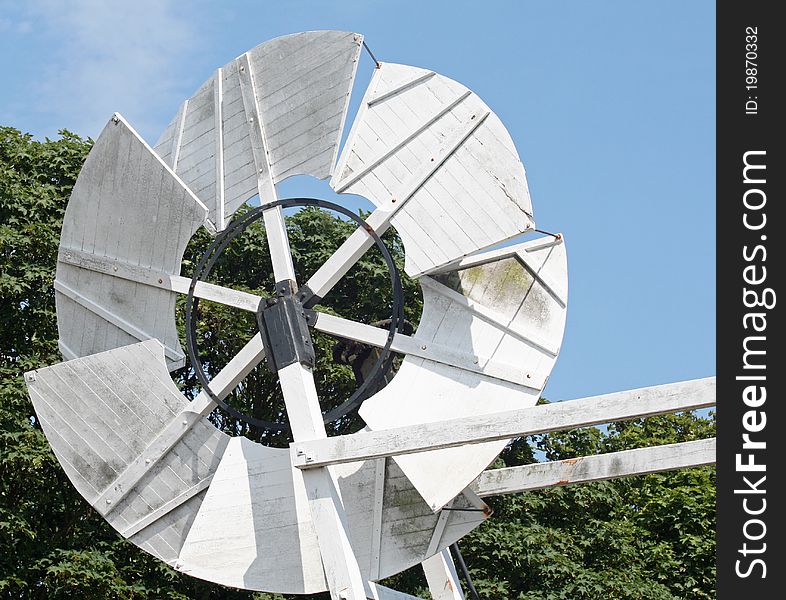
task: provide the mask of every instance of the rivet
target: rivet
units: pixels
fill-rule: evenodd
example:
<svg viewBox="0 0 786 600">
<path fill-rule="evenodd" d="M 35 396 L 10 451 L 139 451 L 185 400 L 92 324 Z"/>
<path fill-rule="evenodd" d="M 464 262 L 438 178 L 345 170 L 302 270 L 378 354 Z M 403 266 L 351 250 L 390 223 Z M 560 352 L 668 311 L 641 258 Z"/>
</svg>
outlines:
<svg viewBox="0 0 786 600">
<path fill-rule="evenodd" d="M 187 425 L 187 421 L 185 420 L 183 420 L 182 423 L 182 425 L 185 425 L 183 426 Z"/>
<path fill-rule="evenodd" d="M 527 379 L 531 379 L 531 374 L 527 373 L 529 374 L 526 375 Z"/>
<path fill-rule="evenodd" d="M 149 464 L 151 462 L 149 458 L 145 459 L 145 464 Z"/>
<path fill-rule="evenodd" d="M 117 266 L 113 266 L 113 271 L 115 271 L 115 273 L 118 269 L 118 267 Z"/>
<path fill-rule="evenodd" d="M 240 67 L 240 71 L 243 72 L 245 71 L 245 68 L 242 64 Z"/>
<path fill-rule="evenodd" d="M 479 361 L 476 357 L 473 361 L 474 364 L 478 364 L 479 362 Z"/>
<path fill-rule="evenodd" d="M 296 449 L 296 455 L 298 456 L 302 456 L 304 453 L 303 449 L 299 447 L 297 448 Z"/>
<path fill-rule="evenodd" d="M 163 283 L 163 279 L 161 278 L 159 278 L 158 281 L 159 284 L 162 284 Z"/>
<path fill-rule="evenodd" d="M 427 348 L 427 344 L 426 346 L 425 344 L 421 346 L 422 351 L 423 350 L 426 350 Z"/>
<path fill-rule="evenodd" d="M 106 499 L 105 501 L 107 505 L 111 504 L 111 500 L 110 499 Z"/>
</svg>

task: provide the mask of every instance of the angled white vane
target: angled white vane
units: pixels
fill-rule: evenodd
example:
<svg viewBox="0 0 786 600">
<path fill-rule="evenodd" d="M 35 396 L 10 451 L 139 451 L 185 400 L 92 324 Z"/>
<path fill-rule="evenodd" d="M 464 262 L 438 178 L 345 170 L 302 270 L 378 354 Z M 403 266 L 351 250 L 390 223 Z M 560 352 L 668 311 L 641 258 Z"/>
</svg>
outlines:
<svg viewBox="0 0 786 600">
<path fill-rule="evenodd" d="M 363 39 L 359 34 L 336 31 L 317 31 L 300 33 L 275 39 L 260 45 L 218 69 L 180 109 L 155 146 L 156 151 L 210 208 L 210 221 L 216 229 L 222 230 L 237 208 L 257 194 L 258 165 L 254 161 L 252 146 L 254 142 L 250 125 L 257 119 L 262 126 L 272 181 L 276 183 L 296 174 L 306 174 L 322 179 L 332 175 Z"/>
<path fill-rule="evenodd" d="M 55 282 L 60 349 L 66 360 L 150 339 L 158 339 L 163 345 L 170 370 L 183 366 L 185 357 L 180 345 L 174 318 L 175 292 L 148 284 L 168 281 L 170 276 L 179 274 L 181 261 L 188 241 L 207 216 L 206 207 L 120 116 L 115 114 L 98 138 L 80 173 L 64 216 Z"/>
<path fill-rule="evenodd" d="M 394 334 L 390 349 L 405 356 L 393 379 L 359 407 L 366 429 L 360 435 L 535 406 L 560 351 L 567 307 L 567 256 L 562 235 L 511 240 L 535 229 L 525 172 L 509 133 L 488 106 L 468 88 L 431 70 L 378 62 L 339 156 L 339 148 L 363 42 L 360 33 L 316 30 L 267 41 L 219 68 L 181 107 L 154 147 L 149 147 L 120 115 L 113 116 L 97 140 L 79 176 L 65 214 L 55 284 L 62 363 L 27 373 L 26 379 L 39 422 L 72 484 L 119 533 L 181 572 L 232 587 L 281 593 L 307 594 L 330 590 L 334 599 L 409 598 L 373 582 L 423 562 L 430 585 L 461 593 L 447 547 L 485 521 L 490 511 L 470 486 L 506 445 L 505 439 L 304 469 L 292 456 L 312 460 L 298 445 L 326 438 L 311 367 L 302 360 L 280 367 L 263 328 L 210 383 L 215 397 L 204 391 L 189 403 L 168 374 L 186 363 L 174 316 L 177 295 L 188 293 L 191 280 L 179 275 L 187 243 L 202 224 L 214 235 L 226 230 L 240 206 L 259 195 L 276 278 L 322 299 L 374 242 L 366 227 L 359 227 L 307 281 L 297 282 L 280 204 L 275 185 L 298 173 L 328 180 L 335 192 L 362 195 L 376 207 L 364 221 L 380 235 L 393 226 L 404 244 L 406 273 L 420 281 L 425 307 L 414 335 Z M 206 417 L 263 358 L 276 367 L 294 440 L 291 449 L 272 448 L 218 431 Z M 309 328 L 371 346 L 385 346 L 387 331 L 318 311 Z M 193 295 L 255 313 L 262 299 L 253 294 L 199 282 Z"/>
</svg>

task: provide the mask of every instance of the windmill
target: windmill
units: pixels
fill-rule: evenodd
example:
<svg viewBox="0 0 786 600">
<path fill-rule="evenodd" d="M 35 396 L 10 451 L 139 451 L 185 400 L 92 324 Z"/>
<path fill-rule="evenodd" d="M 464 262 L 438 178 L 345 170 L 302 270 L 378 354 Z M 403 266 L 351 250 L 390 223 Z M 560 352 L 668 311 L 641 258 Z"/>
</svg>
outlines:
<svg viewBox="0 0 786 600">
<path fill-rule="evenodd" d="M 25 374 L 41 427 L 73 485 L 121 535 L 183 573 L 237 588 L 303 595 L 328 590 L 334 599 L 412 598 L 375 582 L 422 563 L 433 598 L 463 598 L 448 547 L 490 517 L 483 497 L 561 484 L 714 463 L 714 439 L 492 471 L 485 470 L 512 437 L 710 406 L 716 401 L 714 377 L 535 407 L 559 352 L 567 307 L 567 249 L 562 235 L 525 236 L 536 232 L 525 174 L 512 139 L 497 116 L 468 88 L 434 71 L 391 63 L 378 63 L 340 154 L 339 147 L 363 40 L 357 33 L 317 30 L 266 41 L 217 70 L 179 110 L 153 148 L 118 113 L 111 117 L 84 164 L 65 214 L 55 284 L 62 363 Z M 225 399 L 262 360 L 276 373 L 283 393 L 292 444 L 285 450 L 219 432 L 206 418 L 217 407 L 260 428 L 282 428 L 238 412 Z M 319 303 L 369 248 L 376 245 L 389 266 L 393 303 L 387 330 L 317 310 Z M 367 380 L 341 406 L 323 412 L 315 387 L 312 330 L 379 348 Z M 296 281 L 283 210 L 305 206 L 328 208 L 357 223 L 357 228 L 307 281 Z M 213 265 L 231 241 L 257 220 L 265 224 L 276 290 L 268 298 L 206 282 Z M 254 313 L 259 332 L 210 380 L 203 371 L 195 332 L 200 298 Z M 365 220 L 338 204 L 310 198 L 278 198 L 277 183 L 301 174 L 329 180 L 334 192 L 363 195 L 377 207 Z M 406 247 L 404 271 L 420 283 L 425 306 L 415 333 L 404 333 L 400 276 L 380 236 L 393 226 Z M 216 236 L 189 279 L 179 274 L 187 242 L 201 226 Z M 169 372 L 184 366 L 187 354 L 203 389 L 190 403 L 173 383 Z M 356 410 L 366 426 L 360 433 L 328 436 L 326 425 Z M 181 346 L 175 320 L 176 296 L 186 295 L 186 349 Z M 389 373 L 392 355 L 404 355 L 396 374 L 384 387 L 374 386 Z M 232 218 L 241 206 L 258 195 L 260 205 Z M 526 241 L 499 246 L 522 235 Z"/>
</svg>

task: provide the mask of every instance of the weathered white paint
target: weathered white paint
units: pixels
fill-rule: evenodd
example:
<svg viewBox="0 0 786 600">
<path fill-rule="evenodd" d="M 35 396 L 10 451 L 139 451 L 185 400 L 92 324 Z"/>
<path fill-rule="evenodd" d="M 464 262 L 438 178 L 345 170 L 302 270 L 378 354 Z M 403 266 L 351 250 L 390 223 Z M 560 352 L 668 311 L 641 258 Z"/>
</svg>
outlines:
<svg viewBox="0 0 786 600">
<path fill-rule="evenodd" d="M 210 221 L 220 230 L 220 215 L 226 222 L 237 208 L 256 194 L 259 162 L 254 160 L 253 141 L 248 126 L 250 119 L 264 122 L 270 177 L 275 184 L 295 174 L 307 174 L 322 179 L 331 175 L 354 81 L 362 40 L 360 34 L 338 31 L 313 31 L 284 36 L 261 44 L 218 70 L 182 107 L 154 147 L 175 169 L 202 199 L 210 198 Z M 241 91 L 245 77 L 256 81 L 254 100 L 257 110 L 248 112 L 248 97 Z"/>
<path fill-rule="evenodd" d="M 396 216 L 428 181 L 433 177 L 475 131 L 482 125 L 490 111 L 486 111 L 479 115 L 473 115 L 469 122 L 446 135 L 431 159 L 418 166 L 409 177 L 397 186 L 394 194 L 384 202 L 376 202 L 380 206 L 365 221 L 379 236 L 388 229 Z M 323 298 L 335 284 L 373 244 L 373 239 L 359 228 L 336 251 L 312 276 L 307 283 L 310 289 Z M 440 110 L 436 117 L 430 117 L 427 123 L 431 124 L 457 106 L 461 101 L 469 96 L 468 91 Z M 415 131 L 406 135 L 404 139 L 396 144 L 398 150 L 428 128 L 421 125 Z M 395 153 L 385 149 L 384 155 L 373 160 L 379 165 Z M 373 169 L 352 175 L 352 181 L 356 181 L 369 173 L 373 173 Z M 353 184 L 351 183 L 342 184 L 346 190 Z"/>
<path fill-rule="evenodd" d="M 133 542 L 183 572 L 226 585 L 287 593 L 324 592 L 326 585 L 317 533 L 311 514 L 308 488 L 299 470 L 292 468 L 288 450 L 263 447 L 243 438 L 229 438 L 201 419 L 183 426 L 185 432 L 169 450 L 160 450 L 149 464 L 143 458 L 171 422 L 180 425 L 184 411 L 204 414 L 212 405 L 204 394 L 189 405 L 173 385 L 165 365 L 162 346 L 155 340 L 78 359 L 25 374 L 38 418 L 66 473 L 85 498 L 98 506 L 108 498 L 115 507 L 104 517 Z M 332 467 L 334 490 L 346 507 L 347 538 L 360 565 L 363 582 L 369 579 L 373 538 L 380 535 L 377 577 L 385 578 L 424 560 L 438 520 L 393 462 L 384 472 L 383 490 L 374 489 L 381 478 L 376 464 L 372 461 Z M 483 512 L 454 512 L 444 528 L 441 544 L 451 544 L 487 518 Z M 228 368 L 212 381 L 217 392 L 232 388 L 244 369 Z M 477 501 L 470 492 L 456 501 L 458 506 L 473 507 Z M 141 461 L 143 474 L 129 479 L 128 468 Z M 261 343 L 250 344 L 247 353 L 257 356 Z M 247 362 L 238 358 L 233 367 Z"/>
<path fill-rule="evenodd" d="M 292 452 L 293 464 L 298 467 L 308 469 L 327 465 L 406 454 L 480 443 L 578 427 L 583 427 L 615 421 L 698 409 L 713 406 L 716 400 L 716 382 L 714 377 L 649 387 L 505 412 L 432 422 L 401 428 L 363 432 L 350 437 L 310 441 L 300 444 L 301 454 Z"/>
<path fill-rule="evenodd" d="M 305 488 L 312 520 L 316 533 L 327 582 L 333 600 L 365 600 L 364 580 L 358 560 L 351 546 L 348 521 L 335 474 L 327 467 L 302 474 L 302 484 Z M 327 439 L 312 372 L 309 368 L 296 362 L 277 371 L 287 410 L 295 446 L 306 440 Z M 293 477 L 298 478 L 297 472 Z"/>
<path fill-rule="evenodd" d="M 178 273 L 187 242 L 206 217 L 207 209 L 174 173 L 145 143 L 120 115 L 115 114 L 103 130 L 81 170 L 65 213 L 60 245 L 59 255 L 68 259 L 70 255 L 80 255 L 86 263 L 107 261 L 129 265 L 130 269 L 147 270 L 171 275 Z M 183 366 L 184 354 L 180 347 L 174 315 L 175 293 L 165 289 L 158 289 L 115 277 L 112 271 L 103 273 L 84 268 L 67 260 L 58 263 L 56 277 L 56 299 L 60 342 L 76 356 L 84 356 L 151 338 L 159 339 L 168 349 L 167 358 L 171 369 Z"/>
<path fill-rule="evenodd" d="M 432 600 L 463 600 L 465 599 L 457 573 L 452 558 L 448 549 L 445 549 L 422 562 L 422 567 L 427 580 Z"/>
<path fill-rule="evenodd" d="M 417 338 L 403 334 L 395 334 L 391 347 L 392 351 L 429 360 L 461 369 L 485 375 L 492 378 L 511 382 L 538 390 L 545 387 L 547 372 L 526 371 L 519 366 L 506 362 L 501 359 L 465 352 L 444 344 L 434 343 L 425 344 Z M 387 342 L 388 330 L 353 321 L 319 311 L 314 330 L 377 347 L 383 347 Z"/>
<path fill-rule="evenodd" d="M 715 464 L 716 446 L 715 438 L 601 454 L 557 461 L 484 471 L 473 485 L 474 490 L 482 497 L 523 492 L 558 486 L 686 468 Z"/>
<path fill-rule="evenodd" d="M 564 241 L 557 244 L 545 244 L 539 239 L 509 247 L 487 259 L 480 253 L 460 269 L 421 278 L 424 306 L 419 326 L 412 340 L 419 344 L 421 355 L 407 355 L 394 379 L 378 393 L 364 402 L 359 413 L 371 430 L 411 427 L 458 417 L 469 417 L 533 406 L 539 397 L 555 361 L 565 324 L 566 308 L 563 299 L 558 299 L 544 287 L 544 278 L 562 282 L 563 289 L 567 291 L 567 258 Z M 394 458 L 433 509 L 438 510 L 465 488 L 490 464 L 505 445 L 506 440 L 463 448 L 458 447 Z M 459 368 L 449 361 L 428 360 L 431 348 L 451 348 L 453 355 L 473 356 L 478 359 L 477 369 Z M 519 365 L 518 370 L 499 369 L 500 365 Z"/>
<path fill-rule="evenodd" d="M 523 168 L 509 135 L 499 120 L 478 97 L 461 85 L 443 76 L 422 69 L 384 62 L 374 74 L 330 184 L 337 190 L 363 195 L 379 206 L 405 198 L 409 187 L 413 189 L 406 205 L 391 219 L 406 247 L 406 273 L 419 275 L 528 230 L 533 226 L 531 205 Z M 441 142 L 457 135 L 461 139 L 455 149 L 440 153 Z M 434 163 L 438 167 L 421 182 L 417 175 L 423 167 Z M 478 126 L 463 139 L 460 133 L 474 124 Z"/>
<path fill-rule="evenodd" d="M 257 176 L 257 191 L 262 205 L 277 201 L 277 195 L 273 180 L 270 155 L 266 138 L 266 132 L 258 102 L 259 93 L 253 75 L 253 66 L 248 52 L 237 59 L 237 65 L 243 102 L 248 121 L 253 159 Z M 286 227 L 280 206 L 265 211 L 263 217 L 275 280 L 278 281 L 295 279 Z"/>
<path fill-rule="evenodd" d="M 184 404 L 176 415 L 167 422 L 136 458 L 128 464 L 115 480 L 93 503 L 94 507 L 105 516 L 117 507 L 120 503 L 157 464 L 191 429 L 212 411 L 216 405 L 204 390 L 190 403 Z M 221 399 L 230 394 L 239 383 L 264 357 L 264 350 L 260 334 L 256 334 L 226 366 L 211 380 L 211 390 Z"/>
<path fill-rule="evenodd" d="M 369 581 L 369 586 L 367 592 L 367 598 L 370 600 L 421 600 L 423 599 L 401 592 L 392 589 Z"/>
<path fill-rule="evenodd" d="M 203 422 L 193 424 L 152 467 L 147 469 L 132 485 L 133 494 L 113 495 L 106 492 L 116 490 L 118 478 L 156 438 L 160 431 L 189 405 L 170 380 L 161 344 L 154 340 L 77 359 L 28 373 L 26 379 L 35 410 L 53 450 L 77 489 L 91 503 L 98 507 L 112 526 L 127 535 L 136 535 L 145 528 L 154 529 L 144 540 L 144 548 L 164 561 L 175 559 L 185 536 L 182 514 L 194 513 L 202 499 L 202 491 L 193 487 L 210 478 L 218 465 L 228 439 L 211 425 Z"/>
</svg>

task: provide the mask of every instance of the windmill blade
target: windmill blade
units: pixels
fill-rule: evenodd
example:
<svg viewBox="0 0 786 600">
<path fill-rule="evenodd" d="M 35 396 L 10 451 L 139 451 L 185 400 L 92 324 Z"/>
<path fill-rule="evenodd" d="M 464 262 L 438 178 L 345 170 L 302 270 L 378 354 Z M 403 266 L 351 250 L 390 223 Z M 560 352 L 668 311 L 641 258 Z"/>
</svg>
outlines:
<svg viewBox="0 0 786 600">
<path fill-rule="evenodd" d="M 519 365 L 523 373 L 532 374 L 531 383 L 522 385 L 483 374 L 483 365 L 475 372 L 413 355 L 406 357 L 392 382 L 362 404 L 359 413 L 371 431 L 532 406 L 537 402 L 558 354 L 565 323 L 567 300 L 567 264 L 564 240 L 560 239 L 540 239 L 467 258 L 454 265 L 452 270 L 421 278 L 424 300 L 423 314 L 414 338 L 427 347 L 432 343 Z M 501 441 L 395 457 L 395 461 L 431 508 L 437 511 L 470 484 L 500 453 L 507 442 Z"/>
<path fill-rule="evenodd" d="M 359 194 L 371 200 L 379 209 L 367 220 L 379 232 L 392 223 L 402 239 L 406 250 L 405 271 L 412 277 L 437 269 L 461 257 L 504 241 L 533 227 L 532 210 L 524 169 L 510 136 L 499 119 L 479 97 L 462 85 L 432 71 L 391 63 L 382 63 L 373 76 L 330 183 L 336 192 Z"/>
<path fill-rule="evenodd" d="M 206 218 L 207 209 L 161 159 L 157 156 L 120 115 L 116 114 L 104 128 L 80 172 L 65 213 L 60 243 L 55 283 L 60 350 L 67 360 L 149 339 L 159 339 L 164 346 L 169 368 L 174 369 L 184 365 L 184 354 L 179 342 L 174 313 L 176 295 L 173 291 L 141 283 L 145 278 L 159 281 L 179 273 L 183 254 L 189 239 Z M 137 275 L 137 282 L 117 275 L 127 272 Z"/>
<path fill-rule="evenodd" d="M 285 36 L 265 42 L 221 68 L 184 103 L 155 146 L 156 151 L 189 185 L 210 209 L 209 220 L 217 230 L 222 230 L 230 217 L 242 204 L 257 194 L 257 180 L 261 169 L 267 172 L 268 166 L 256 163 L 252 149 L 252 128 L 261 124 L 272 181 L 277 183 L 293 175 L 306 174 L 323 180 L 332 174 L 352 88 L 363 38 L 359 34 L 340 31 L 312 31 Z M 244 97 L 243 86 L 249 87 L 252 93 Z"/>
<path fill-rule="evenodd" d="M 314 593 L 326 590 L 323 567 L 303 479 L 294 473 L 288 449 L 270 448 L 243 438 L 230 438 L 203 418 L 184 417 L 191 407 L 169 377 L 161 343 L 152 340 L 65 362 L 26 374 L 26 382 L 39 421 L 59 461 L 75 487 L 125 538 L 182 572 L 228 586 L 285 593 Z M 373 460 L 334 467 L 347 514 L 351 544 L 366 579 L 374 580 L 393 575 L 430 557 L 475 528 L 488 516 L 488 507 L 470 490 L 455 500 L 454 508 L 468 509 L 433 513 L 392 461 Z M 161 435 L 179 425 L 186 432 L 138 477 L 128 480 L 123 474 L 153 452 Z"/>
<path fill-rule="evenodd" d="M 28 373 L 26 379 L 33 405 L 44 432 L 66 474 L 82 496 L 99 510 L 114 528 L 155 556 L 173 565 L 209 482 L 219 463 L 229 438 L 204 419 L 195 423 L 169 452 L 153 465 L 134 487 L 135 494 L 127 494 L 117 503 L 98 502 L 123 473 L 157 436 L 188 404 L 170 378 L 164 359 L 164 349 L 158 341 L 152 340 L 65 362 Z"/>
</svg>

